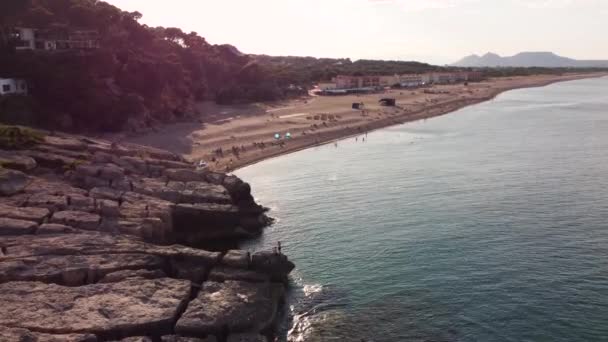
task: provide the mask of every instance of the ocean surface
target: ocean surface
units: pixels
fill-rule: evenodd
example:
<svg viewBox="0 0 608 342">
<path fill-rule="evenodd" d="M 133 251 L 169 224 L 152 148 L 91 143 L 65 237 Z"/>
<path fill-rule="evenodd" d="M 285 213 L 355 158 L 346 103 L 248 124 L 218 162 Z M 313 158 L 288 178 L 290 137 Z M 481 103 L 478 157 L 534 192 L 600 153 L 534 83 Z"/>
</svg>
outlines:
<svg viewBox="0 0 608 342">
<path fill-rule="evenodd" d="M 292 341 L 608 341 L 608 77 L 560 83 L 546 87 L 509 91 L 492 100 L 439 117 L 392 127 L 364 135 L 273 159 L 241 169 L 235 173 L 251 183 L 257 201 L 271 209 L 270 214 L 277 220 L 262 237 L 243 246 L 251 250 L 268 249 L 281 240 L 284 252 L 296 263 L 282 331 Z"/>
</svg>

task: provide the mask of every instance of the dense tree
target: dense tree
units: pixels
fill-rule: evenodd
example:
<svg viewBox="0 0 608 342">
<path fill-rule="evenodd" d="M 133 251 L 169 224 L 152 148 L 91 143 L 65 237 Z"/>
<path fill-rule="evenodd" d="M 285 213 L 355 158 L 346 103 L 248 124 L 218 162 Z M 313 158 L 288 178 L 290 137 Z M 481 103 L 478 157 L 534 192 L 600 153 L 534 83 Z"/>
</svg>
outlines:
<svg viewBox="0 0 608 342">
<path fill-rule="evenodd" d="M 194 101 L 206 99 L 216 100 L 221 93 L 225 103 L 278 99 L 284 95 L 273 80 L 249 57 L 229 45 L 212 45 L 195 32 L 186 33 L 178 28 L 149 27 L 138 22 L 142 15 L 138 12 L 125 12 L 103 1 L 91 0 L 32 0 L 24 6 L 23 0 L 1 0 L 1 14 L 11 13 L 11 23 L 4 27 L 19 26 L 36 28 L 62 37 L 75 30 L 95 30 L 99 32 L 100 48 L 86 51 L 70 51 L 59 53 L 0 52 L 0 76 L 26 78 L 30 83 L 35 105 L 30 116 L 31 124 L 69 129 L 113 130 L 178 119 L 195 113 Z M 4 118 L 15 117 L 7 114 Z"/>
</svg>

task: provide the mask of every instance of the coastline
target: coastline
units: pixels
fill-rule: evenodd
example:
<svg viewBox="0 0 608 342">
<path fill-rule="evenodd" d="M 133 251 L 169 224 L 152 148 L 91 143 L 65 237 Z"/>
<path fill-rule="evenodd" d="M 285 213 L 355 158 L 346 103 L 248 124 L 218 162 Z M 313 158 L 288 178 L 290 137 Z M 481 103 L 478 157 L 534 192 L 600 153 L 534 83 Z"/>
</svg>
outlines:
<svg viewBox="0 0 608 342">
<path fill-rule="evenodd" d="M 208 122 L 166 126 L 155 132 L 124 139 L 129 142 L 163 148 L 182 155 L 191 161 L 206 160 L 211 170 L 230 172 L 268 159 L 349 138 L 391 126 L 447 114 L 468 106 L 488 101 L 504 92 L 517 89 L 548 86 L 553 83 L 608 76 L 608 72 L 560 75 L 540 75 L 492 79 L 479 83 L 435 86 L 423 89 L 393 90 L 381 94 L 335 97 L 312 97 L 305 100 L 294 100 L 269 106 L 260 114 L 259 106 L 251 107 L 254 114 L 244 115 L 247 110 L 240 107 L 233 114 L 230 107 L 222 108 L 226 118 Z M 375 104 L 380 97 L 397 97 L 397 107 L 382 107 Z M 282 144 L 273 138 L 275 132 L 291 132 L 292 139 L 282 139 Z M 365 102 L 365 111 L 349 109 L 351 102 Z M 331 119 L 321 120 L 320 116 L 326 116 Z M 221 154 L 213 152 L 218 149 L 223 149 Z"/>
<path fill-rule="evenodd" d="M 446 104 L 432 106 L 412 114 L 386 121 L 376 121 L 372 128 L 365 132 L 372 132 L 381 129 L 410 122 L 446 115 L 459 110 L 463 108 L 492 100 L 502 93 L 513 90 L 529 88 L 536 88 L 548 86 L 555 83 L 571 81 L 590 78 L 598 78 L 608 76 L 608 74 L 592 76 L 587 75 L 575 78 L 551 80 L 540 84 L 525 85 L 501 90 L 494 93 L 488 97 L 476 100 L 458 100 L 453 103 L 454 107 L 447 110 L 441 110 L 436 113 L 426 113 Z M 361 135 L 361 133 L 348 134 L 346 131 L 344 135 L 336 134 L 335 138 L 330 138 L 319 143 L 288 149 L 274 153 L 270 153 L 266 155 L 247 162 L 235 164 L 233 168 L 227 169 L 227 172 L 233 172 L 237 170 L 266 160 L 293 153 L 317 146 L 320 146 Z M 402 119 L 400 122 L 398 119 Z"/>
</svg>

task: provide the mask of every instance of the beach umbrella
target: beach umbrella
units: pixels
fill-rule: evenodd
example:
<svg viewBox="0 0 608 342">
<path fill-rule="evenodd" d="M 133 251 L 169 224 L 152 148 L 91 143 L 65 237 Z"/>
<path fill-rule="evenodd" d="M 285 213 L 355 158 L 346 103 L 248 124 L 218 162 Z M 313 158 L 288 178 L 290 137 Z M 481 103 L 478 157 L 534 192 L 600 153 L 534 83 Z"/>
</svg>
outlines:
<svg viewBox="0 0 608 342">
<path fill-rule="evenodd" d="M 275 133 L 274 137 L 277 141 L 278 140 L 281 138 L 281 134 L 279 133 Z"/>
</svg>

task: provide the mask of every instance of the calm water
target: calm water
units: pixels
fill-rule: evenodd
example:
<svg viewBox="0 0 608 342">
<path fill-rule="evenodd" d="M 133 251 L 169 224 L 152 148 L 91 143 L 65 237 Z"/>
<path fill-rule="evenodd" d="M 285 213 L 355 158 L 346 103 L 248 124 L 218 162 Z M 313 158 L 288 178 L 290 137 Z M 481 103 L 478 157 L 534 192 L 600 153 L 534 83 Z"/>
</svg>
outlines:
<svg viewBox="0 0 608 342">
<path fill-rule="evenodd" d="M 282 240 L 286 254 L 297 264 L 290 299 L 290 340 L 312 341 L 608 341 L 608 78 L 554 84 L 548 87 L 510 91 L 491 101 L 430 120 L 400 125 L 369 134 L 365 143 L 354 138 L 260 163 L 236 172 L 251 183 L 257 200 L 272 209 L 271 214 L 278 221 L 258 240 L 244 247 L 252 249 L 267 248 Z"/>
</svg>

